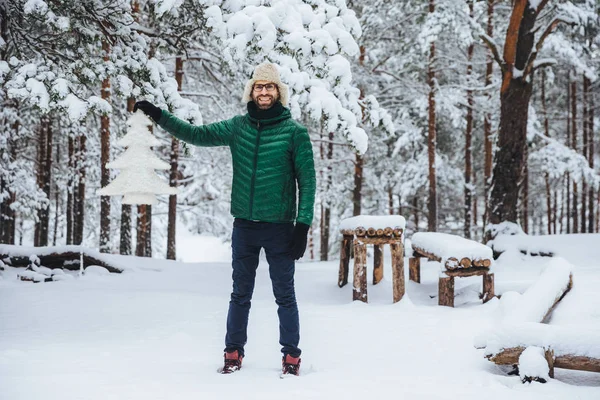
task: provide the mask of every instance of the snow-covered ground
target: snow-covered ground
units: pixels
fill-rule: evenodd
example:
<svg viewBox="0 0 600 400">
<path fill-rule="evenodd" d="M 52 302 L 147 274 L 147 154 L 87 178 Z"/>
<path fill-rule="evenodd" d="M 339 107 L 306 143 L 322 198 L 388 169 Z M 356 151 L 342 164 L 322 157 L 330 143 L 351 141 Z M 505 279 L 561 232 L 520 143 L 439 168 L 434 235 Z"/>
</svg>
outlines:
<svg viewBox="0 0 600 400">
<path fill-rule="evenodd" d="M 0 280 L 0 399 L 12 400 L 205 399 L 444 399 L 600 399 L 600 374 L 556 369 L 556 378 L 545 384 L 521 384 L 519 376 L 507 376 L 506 371 L 483 358 L 483 351 L 474 347 L 474 337 L 492 327 L 502 318 L 497 298 L 482 306 L 477 294 L 481 289 L 481 277 L 456 279 L 456 309 L 437 306 L 438 263 L 422 263 L 422 285 L 407 281 L 407 294 L 401 303 L 392 304 L 391 269 L 387 252 L 384 280 L 377 286 L 369 285 L 369 305 L 352 301 L 351 284 L 341 289 L 337 287 L 338 260 L 327 262 L 300 262 L 297 267 L 297 293 L 301 316 L 302 377 L 279 380 L 280 361 L 277 315 L 265 261 L 261 260 L 250 318 L 249 339 L 242 371 L 225 377 L 215 372 L 222 362 L 223 339 L 231 282 L 231 267 L 220 245 L 211 238 L 190 240 L 186 258 L 207 259 L 211 262 L 186 263 L 116 256 L 134 268 L 120 275 L 90 274 L 71 280 L 36 284 L 16 281 L 14 268 L 6 270 Z M 574 287 L 553 314 L 550 324 L 600 326 L 600 257 L 596 254 L 600 235 L 581 235 L 577 241 L 557 241 L 557 246 L 568 243 L 559 253 L 573 263 Z M 495 264 L 496 294 L 512 290 L 523 292 L 534 283 L 551 259 L 533 258 L 516 252 L 503 255 Z M 224 260 L 218 263 L 210 248 L 218 248 Z"/>
</svg>

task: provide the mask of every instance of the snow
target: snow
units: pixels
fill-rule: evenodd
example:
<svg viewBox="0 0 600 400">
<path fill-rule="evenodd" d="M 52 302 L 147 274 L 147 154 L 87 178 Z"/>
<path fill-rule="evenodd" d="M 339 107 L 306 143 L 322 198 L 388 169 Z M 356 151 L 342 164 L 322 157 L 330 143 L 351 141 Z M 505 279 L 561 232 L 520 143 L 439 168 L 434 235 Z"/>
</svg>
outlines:
<svg viewBox="0 0 600 400">
<path fill-rule="evenodd" d="M 364 229 L 372 228 L 376 229 L 395 228 L 405 229 L 406 223 L 404 216 L 394 215 L 375 216 L 367 215 L 360 215 L 353 217 L 347 218 L 341 221 L 339 228 L 341 230 L 352 230 L 362 226 Z"/>
<path fill-rule="evenodd" d="M 593 324 L 587 323 L 578 323 L 569 327 L 529 322 L 516 324 L 506 324 L 498 326 L 488 334 L 485 340 L 480 339 L 476 342 L 479 347 L 485 343 L 485 354 L 496 354 L 504 348 L 536 346 L 550 348 L 554 351 L 555 356 L 564 355 L 574 355 L 600 358 L 600 326 L 597 320 Z"/>
<path fill-rule="evenodd" d="M 434 232 L 416 232 L 411 238 L 413 248 L 416 247 L 433 254 L 440 256 L 443 262 L 450 258 L 455 258 L 459 260 L 466 257 L 473 260 L 492 259 L 493 252 L 491 248 L 480 243 L 454 235 Z"/>
<path fill-rule="evenodd" d="M 569 285 L 570 279 L 574 266 L 567 261 L 561 258 L 554 258 L 549 261 L 547 266 L 535 283 L 528 288 L 522 296 L 517 293 L 509 292 L 504 294 L 501 300 L 501 305 L 505 314 L 503 320 L 504 323 L 535 322 L 541 322 L 548 311 L 552 306 L 563 294 L 567 289 Z M 508 294 L 509 297 L 505 299 Z"/>
<path fill-rule="evenodd" d="M 239 398 L 268 400 L 285 398 L 296 399 L 355 399 L 396 397 L 423 400 L 453 398 L 499 400 L 561 400 L 573 398 L 588 400 L 600 398 L 598 374 L 555 369 L 556 378 L 543 385 L 522 385 L 518 376 L 511 376 L 484 358 L 485 351 L 473 348 L 473 337 L 496 325 L 501 302 L 494 300 L 482 305 L 478 297 L 481 277 L 456 280 L 456 308 L 437 307 L 437 273 L 423 261 L 421 285 L 407 280 L 407 294 L 401 302 L 392 305 L 391 258 L 386 250 L 383 282 L 375 286 L 369 285 L 369 303 L 352 302 L 351 285 L 337 288 L 338 261 L 297 263 L 296 288 L 301 320 L 302 377 L 281 381 L 277 316 L 266 261 L 261 255 L 249 324 L 249 338 L 243 370 L 231 376 L 219 376 L 215 370 L 221 365 L 226 314 L 231 286 L 230 262 L 199 261 L 215 257 L 210 251 L 215 242 L 206 236 L 196 236 L 189 243 L 188 253 L 196 253 L 198 263 L 189 264 L 163 260 L 110 255 L 102 255 L 136 270 L 132 273 L 102 275 L 66 273 L 70 280 L 35 284 L 15 280 L 17 270 L 7 266 L 0 281 L 0 382 L 3 398 L 14 400 L 114 399 L 149 400 L 172 398 L 180 400 Z M 498 330 L 498 339 L 544 347 L 550 342 L 557 353 L 583 350 L 596 355 L 600 346 L 590 347 L 599 336 L 600 316 L 598 309 L 600 274 L 596 258 L 586 256 L 585 244 L 560 250 L 580 257 L 574 266 L 575 286 L 556 310 L 550 325 L 535 324 Z M 496 292 L 523 291 L 536 281 L 551 259 L 514 254 L 501 257 L 496 264 Z"/>
<path fill-rule="evenodd" d="M 536 346 L 530 346 L 523 351 L 519 358 L 519 375 L 522 380 L 528 378 L 541 378 L 547 381 L 550 379 L 549 374 L 549 367 L 545 355 L 544 349 Z"/>
</svg>

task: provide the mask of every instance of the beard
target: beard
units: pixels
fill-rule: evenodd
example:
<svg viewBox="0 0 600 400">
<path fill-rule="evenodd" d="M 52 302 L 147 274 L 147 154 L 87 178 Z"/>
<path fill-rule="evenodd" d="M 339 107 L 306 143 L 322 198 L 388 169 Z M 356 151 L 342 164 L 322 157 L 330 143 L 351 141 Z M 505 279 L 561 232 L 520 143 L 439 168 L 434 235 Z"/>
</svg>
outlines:
<svg viewBox="0 0 600 400">
<path fill-rule="evenodd" d="M 279 95 L 264 94 L 256 95 L 252 94 L 252 99 L 256 105 L 258 109 L 262 110 L 266 110 L 272 107 L 279 99 Z"/>
</svg>

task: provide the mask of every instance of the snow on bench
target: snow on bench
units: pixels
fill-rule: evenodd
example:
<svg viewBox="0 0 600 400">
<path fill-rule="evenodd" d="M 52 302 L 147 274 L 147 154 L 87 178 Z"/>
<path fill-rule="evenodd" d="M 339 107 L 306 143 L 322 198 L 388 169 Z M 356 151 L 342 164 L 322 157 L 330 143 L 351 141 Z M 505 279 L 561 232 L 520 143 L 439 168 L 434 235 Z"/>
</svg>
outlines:
<svg viewBox="0 0 600 400">
<path fill-rule="evenodd" d="M 491 265 L 492 253 L 492 248 L 472 240 L 466 239 L 455 235 L 433 232 L 417 232 L 411 238 L 413 251 L 423 256 L 441 262 L 448 269 L 468 268 L 472 266 L 479 267 L 488 267 Z"/>
<path fill-rule="evenodd" d="M 490 271 L 492 256 L 492 249 L 480 243 L 454 235 L 434 232 L 419 232 L 412 235 L 411 242 L 414 257 L 409 258 L 409 279 L 420 284 L 420 258 L 423 257 L 440 262 L 446 270 L 440 275 L 438 286 L 438 305 L 454 307 L 454 278 L 483 275 L 483 283 L 482 298 L 484 303 L 494 297 L 494 276 Z"/>
</svg>

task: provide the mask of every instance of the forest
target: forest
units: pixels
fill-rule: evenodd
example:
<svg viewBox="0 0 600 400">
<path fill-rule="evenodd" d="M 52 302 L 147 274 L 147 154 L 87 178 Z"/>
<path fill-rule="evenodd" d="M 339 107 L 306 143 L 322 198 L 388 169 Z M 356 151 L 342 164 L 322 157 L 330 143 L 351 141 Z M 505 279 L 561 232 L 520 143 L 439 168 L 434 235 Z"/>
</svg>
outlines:
<svg viewBox="0 0 600 400">
<path fill-rule="evenodd" d="M 403 215 L 409 232 L 438 231 L 486 242 L 503 222 L 514 222 L 528 235 L 600 232 L 599 124 L 600 2 L 593 0 L 117 0 L 0 0 L 0 243 L 41 246 L 79 244 L 104 252 L 176 259 L 176 229 L 230 239 L 231 159 L 227 148 L 198 148 L 184 145 L 157 127 L 153 133 L 162 145 L 153 147 L 159 158 L 170 163 L 170 170 L 157 172 L 180 192 L 176 195 L 158 197 L 158 205 L 123 205 L 119 197 L 100 196 L 97 192 L 119 174 L 105 165 L 125 151 L 116 142 L 125 135 L 135 100 L 147 100 L 194 124 L 210 123 L 247 112 L 241 100 L 244 85 L 256 65 L 267 60 L 279 65 L 282 78 L 289 86 L 291 115 L 309 128 L 317 171 L 317 198 L 307 257 L 326 261 L 339 251 L 339 222 L 354 215 Z"/>
</svg>

